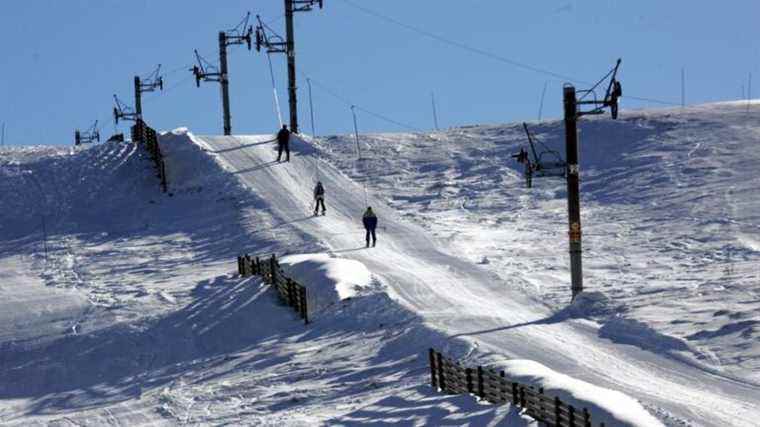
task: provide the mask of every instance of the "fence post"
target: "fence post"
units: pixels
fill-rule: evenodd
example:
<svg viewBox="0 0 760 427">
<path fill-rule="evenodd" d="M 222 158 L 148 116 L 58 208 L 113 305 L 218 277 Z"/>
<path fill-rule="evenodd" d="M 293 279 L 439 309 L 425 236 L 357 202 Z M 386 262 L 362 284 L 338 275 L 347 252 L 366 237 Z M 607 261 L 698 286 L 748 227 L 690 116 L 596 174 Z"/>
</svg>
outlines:
<svg viewBox="0 0 760 427">
<path fill-rule="evenodd" d="M 485 396 L 484 389 L 484 385 L 483 370 L 482 366 L 478 366 L 477 369 L 478 393 L 478 395 L 482 400 Z"/>
<path fill-rule="evenodd" d="M 572 405 L 568 405 L 569 407 L 569 424 L 570 426 L 574 426 L 575 420 L 575 409 Z"/>
<path fill-rule="evenodd" d="M 270 284 L 277 286 L 276 285 L 276 257 L 273 253 L 270 259 Z"/>
<path fill-rule="evenodd" d="M 583 414 L 583 419 L 584 427 L 591 427 L 590 412 L 584 407 L 582 412 Z"/>
<path fill-rule="evenodd" d="M 237 262 L 238 270 L 239 275 L 243 276 L 244 274 L 242 260 L 243 260 L 242 256 L 238 256 L 237 258 Z"/>
<path fill-rule="evenodd" d="M 524 386 L 520 386 L 519 390 L 520 398 L 520 406 L 524 407 L 524 408 L 527 406 L 526 401 L 525 394 L 525 390 Z M 528 408 L 526 408 L 526 409 L 530 409 Z"/>
<path fill-rule="evenodd" d="M 306 288 L 302 286 L 299 288 L 300 304 L 301 310 L 301 314 L 305 322 L 305 324 L 309 324 L 308 313 L 307 299 Z"/>
<path fill-rule="evenodd" d="M 286 281 L 287 301 L 288 305 L 295 308 L 296 307 L 295 303 L 294 286 L 293 281 L 289 278 L 287 278 Z"/>
<path fill-rule="evenodd" d="M 168 186 L 166 178 L 165 162 L 164 162 L 162 158 L 160 162 L 161 172 L 161 184 L 163 192 L 165 192 L 168 190 Z"/>
<path fill-rule="evenodd" d="M 439 388 L 438 387 L 436 375 L 435 356 L 435 351 L 432 347 L 429 350 L 429 359 L 431 379 L 431 386 L 435 389 Z"/>
<path fill-rule="evenodd" d="M 474 389 L 472 379 L 472 370 L 471 368 L 467 368 L 465 369 L 466 381 L 466 385 L 468 393 L 473 393 Z"/>
<path fill-rule="evenodd" d="M 248 275 L 252 275 L 254 274 L 253 267 L 250 255 L 249 254 L 245 254 L 244 259 L 245 266 L 248 272 Z"/>
<path fill-rule="evenodd" d="M 538 395 L 539 395 L 537 400 L 538 406 L 538 411 L 542 419 L 545 418 L 544 415 L 544 404 L 542 396 L 543 396 L 544 392 L 544 391 L 543 387 L 539 387 L 538 390 Z"/>
<path fill-rule="evenodd" d="M 516 382 L 512 382 L 512 402 L 514 405 L 518 405 L 519 404 L 518 395 L 518 385 Z"/>
<path fill-rule="evenodd" d="M 440 390 L 446 392 L 446 385 L 443 366 L 443 359 L 441 353 L 436 353 L 436 365 L 438 372 L 438 383 Z"/>
<path fill-rule="evenodd" d="M 505 377 L 505 373 L 504 371 L 500 371 L 499 391 L 500 397 L 504 402 L 508 402 L 509 400 L 507 396 L 507 393 Z"/>
<path fill-rule="evenodd" d="M 560 414 L 561 402 L 559 398 L 555 396 L 554 401 L 554 410 L 555 426 L 559 427 L 560 425 L 561 427 Z"/>
</svg>

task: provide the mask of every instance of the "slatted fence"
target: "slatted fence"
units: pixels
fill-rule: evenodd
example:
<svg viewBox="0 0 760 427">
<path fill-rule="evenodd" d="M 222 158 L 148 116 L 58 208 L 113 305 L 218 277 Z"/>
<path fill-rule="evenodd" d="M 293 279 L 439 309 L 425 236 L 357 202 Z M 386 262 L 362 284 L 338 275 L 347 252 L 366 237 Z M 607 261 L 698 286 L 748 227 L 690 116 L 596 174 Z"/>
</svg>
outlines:
<svg viewBox="0 0 760 427">
<path fill-rule="evenodd" d="M 157 170 L 157 175 L 160 180 L 160 184 L 163 192 L 167 191 L 168 187 L 166 175 L 166 169 L 164 159 L 158 141 L 158 136 L 156 131 L 148 126 L 145 122 L 140 119 L 138 119 L 136 124 L 131 127 L 131 131 L 132 141 L 143 144 L 149 152 Z"/>
<path fill-rule="evenodd" d="M 432 386 L 442 392 L 454 394 L 473 394 L 486 401 L 496 404 L 510 403 L 524 409 L 528 415 L 550 426 L 563 427 L 592 427 L 591 413 L 585 408 L 579 410 L 571 405 L 561 401 L 559 397 L 554 397 L 544 394 L 543 388 L 537 388 L 509 380 L 506 376 L 504 371 L 498 371 L 480 366 L 474 368 L 462 366 L 459 362 L 446 358 L 440 353 L 431 348 L 429 352 L 429 361 Z M 605 426 L 604 422 L 597 424 L 601 427 Z"/>
<path fill-rule="evenodd" d="M 276 290 L 281 300 L 287 305 L 293 308 L 299 315 L 304 320 L 305 324 L 309 323 L 308 313 L 307 294 L 306 288 L 284 274 L 274 254 L 268 259 L 263 259 L 246 254 L 238 257 L 238 271 L 241 276 L 246 277 L 253 275 L 257 275 L 262 276 L 265 282 L 273 286 Z"/>
</svg>

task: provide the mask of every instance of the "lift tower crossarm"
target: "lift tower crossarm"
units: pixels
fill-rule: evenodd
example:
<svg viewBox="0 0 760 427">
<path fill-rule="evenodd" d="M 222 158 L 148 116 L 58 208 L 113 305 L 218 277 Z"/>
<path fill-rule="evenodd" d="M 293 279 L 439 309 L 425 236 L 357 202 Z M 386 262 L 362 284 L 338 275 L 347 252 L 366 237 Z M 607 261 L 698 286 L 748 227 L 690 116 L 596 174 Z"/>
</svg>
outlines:
<svg viewBox="0 0 760 427">
<path fill-rule="evenodd" d="M 295 53 L 294 28 L 294 13 L 299 12 L 307 12 L 313 10 L 314 6 L 318 5 L 320 9 L 323 8 L 323 0 L 284 0 L 286 27 L 286 36 L 284 40 L 261 21 L 260 17 L 257 16 L 258 23 L 256 31 L 256 47 L 259 52 L 262 47 L 266 47 L 267 53 L 285 53 L 287 58 L 288 84 L 288 92 L 290 116 L 290 127 L 292 132 L 299 133 L 297 104 L 296 64 Z"/>
<path fill-rule="evenodd" d="M 217 72 L 208 71 L 216 68 L 203 59 L 195 49 L 194 53 L 199 64 L 194 66 L 190 71 L 194 73 L 196 80 L 196 84 L 199 88 L 201 80 L 208 81 L 219 82 L 221 86 L 223 110 L 224 131 L 224 135 L 231 135 L 231 119 L 229 93 L 229 79 L 227 59 L 227 46 L 246 44 L 250 51 L 252 47 L 252 38 L 253 28 L 249 25 L 250 15 L 249 11 L 239 25 L 233 29 L 225 31 L 218 32 L 219 54 L 219 62 L 220 70 Z"/>
</svg>

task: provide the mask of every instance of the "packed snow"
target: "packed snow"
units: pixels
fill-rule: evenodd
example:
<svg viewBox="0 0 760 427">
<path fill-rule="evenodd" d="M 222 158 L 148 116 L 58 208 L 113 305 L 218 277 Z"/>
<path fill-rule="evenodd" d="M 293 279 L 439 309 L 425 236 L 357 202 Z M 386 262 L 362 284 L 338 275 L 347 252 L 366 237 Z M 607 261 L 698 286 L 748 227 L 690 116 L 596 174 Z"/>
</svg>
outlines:
<svg viewBox="0 0 760 427">
<path fill-rule="evenodd" d="M 284 268 L 285 273 L 291 278 L 304 285 L 307 289 L 307 294 L 309 298 L 309 306 L 316 310 L 320 310 L 338 301 L 353 297 L 360 291 L 373 285 L 371 272 L 359 261 L 338 257 L 334 254 L 319 253 L 321 254 L 309 254 L 289 255 L 279 260 L 280 265 Z"/>
<path fill-rule="evenodd" d="M 759 179 L 754 172 L 760 162 L 758 104 L 724 103 L 682 109 L 622 112 L 620 120 L 584 119 L 580 125 L 585 292 L 570 305 L 564 182 L 556 178 L 535 179 L 530 190 L 510 155 L 526 143 L 520 124 L 468 126 L 427 134 L 361 134 L 358 148 L 352 136 L 293 138 L 291 162 L 276 163 L 272 136 L 198 136 L 183 128 L 162 134 L 161 146 L 166 156 L 170 193 L 162 194 L 147 154 L 129 143 L 76 148 L 50 147 L 4 148 L 0 153 L 0 350 L 0 423 L 7 425 L 80 425 L 273 424 L 536 425 L 514 407 L 480 404 L 474 397 L 442 395 L 428 385 L 427 348 L 434 347 L 466 364 L 492 366 L 592 411 L 594 419 L 612 425 L 753 425 L 760 412 L 760 263 Z M 259 278 L 240 278 L 233 269 L 239 253 L 277 254 L 285 272 L 309 288 L 312 324 L 305 326 Z M 562 152 L 564 133 L 560 120 L 528 124 L 547 146 Z M 379 216 L 378 246 L 365 249 L 361 213 L 370 204 Z M 312 216 L 312 189 L 318 179 L 326 188 L 327 216 Z"/>
</svg>

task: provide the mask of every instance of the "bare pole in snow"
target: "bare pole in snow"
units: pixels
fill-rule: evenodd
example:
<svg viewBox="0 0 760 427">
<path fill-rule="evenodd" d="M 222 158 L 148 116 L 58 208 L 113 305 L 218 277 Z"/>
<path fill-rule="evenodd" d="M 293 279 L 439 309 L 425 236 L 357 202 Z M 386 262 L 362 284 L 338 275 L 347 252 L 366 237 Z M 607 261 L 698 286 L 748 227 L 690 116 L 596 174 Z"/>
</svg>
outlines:
<svg viewBox="0 0 760 427">
<path fill-rule="evenodd" d="M 752 96 L 752 74 L 750 71 L 748 78 L 747 102 L 747 113 L 748 111 L 749 113 Z"/>
<path fill-rule="evenodd" d="M 681 105 L 683 109 L 685 106 L 685 68 L 681 67 Z"/>
<path fill-rule="evenodd" d="M 357 158 L 361 160 L 361 152 L 359 142 L 358 131 L 357 118 L 355 112 L 355 105 L 352 105 L 351 108 L 355 133 L 355 142 L 357 153 Z"/>
<path fill-rule="evenodd" d="M 432 110 L 434 122 L 435 130 L 437 131 L 439 130 L 439 126 L 436 107 L 435 97 L 434 92 L 431 92 L 431 96 Z"/>
</svg>

